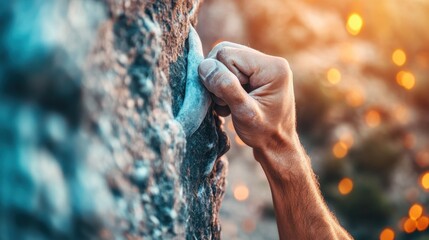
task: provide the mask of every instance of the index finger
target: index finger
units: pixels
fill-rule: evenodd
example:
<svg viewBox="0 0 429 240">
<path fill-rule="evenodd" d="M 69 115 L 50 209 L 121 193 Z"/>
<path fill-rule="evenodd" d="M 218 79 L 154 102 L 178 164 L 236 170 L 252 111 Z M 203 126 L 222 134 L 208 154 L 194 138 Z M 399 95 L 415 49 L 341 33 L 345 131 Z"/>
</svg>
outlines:
<svg viewBox="0 0 429 240">
<path fill-rule="evenodd" d="M 210 58 L 218 60 L 224 63 L 227 68 L 236 76 L 242 85 L 248 84 L 249 82 L 249 75 L 247 75 L 241 71 L 233 64 L 227 63 L 228 62 L 223 62 L 222 59 L 219 59 L 218 54 L 223 50 L 227 48 L 240 49 L 249 51 L 255 53 L 257 53 L 262 54 L 259 52 L 249 47 L 239 44 L 226 41 L 223 41 L 215 46 L 209 53 L 206 58 Z"/>
<path fill-rule="evenodd" d="M 260 52 L 256 50 L 246 46 L 239 44 L 226 41 L 224 41 L 215 45 L 212 49 L 207 56 L 207 58 L 211 58 L 216 59 L 216 56 L 218 52 L 222 49 L 226 47 L 242 49 L 246 49 L 253 52 L 257 52 L 260 53 Z"/>
</svg>

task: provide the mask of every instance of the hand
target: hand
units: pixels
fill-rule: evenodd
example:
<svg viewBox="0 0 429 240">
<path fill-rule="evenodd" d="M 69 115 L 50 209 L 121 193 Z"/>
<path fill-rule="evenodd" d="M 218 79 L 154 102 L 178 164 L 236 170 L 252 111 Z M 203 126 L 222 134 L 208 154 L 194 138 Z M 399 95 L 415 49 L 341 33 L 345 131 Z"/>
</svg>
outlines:
<svg viewBox="0 0 429 240">
<path fill-rule="evenodd" d="M 248 145 L 258 152 L 279 147 L 278 145 L 289 145 L 288 149 L 296 148 L 299 141 L 296 132 L 296 119 L 292 72 L 287 61 L 283 58 L 271 56 L 241 45 L 228 42 L 222 42 L 213 48 L 206 59 L 199 65 L 199 73 L 203 83 L 213 95 L 213 99 L 216 104 L 215 109 L 219 115 L 224 116 L 231 114 L 234 127 L 239 137 Z"/>
<path fill-rule="evenodd" d="M 286 60 L 282 58 L 267 55 L 244 46 L 232 43 L 224 42 L 219 44 L 209 53 L 208 58 L 201 62 L 199 69 L 199 73 L 204 85 L 213 95 L 213 99 L 216 104 L 215 109 L 220 116 L 232 115 L 232 119 L 236 132 L 245 143 L 253 148 L 255 157 L 261 164 L 266 174 L 272 193 L 280 239 L 351 239 L 347 232 L 342 228 L 326 206 L 321 195 L 308 158 L 299 142 L 298 136 L 296 132 L 296 122 L 295 104 L 292 73 Z"/>
</svg>

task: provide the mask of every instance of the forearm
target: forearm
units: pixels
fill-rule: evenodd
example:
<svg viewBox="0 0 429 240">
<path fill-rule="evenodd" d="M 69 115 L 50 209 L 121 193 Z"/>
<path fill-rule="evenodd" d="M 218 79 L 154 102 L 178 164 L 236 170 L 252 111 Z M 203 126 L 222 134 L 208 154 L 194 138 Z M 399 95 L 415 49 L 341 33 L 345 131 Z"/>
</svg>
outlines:
<svg viewBox="0 0 429 240">
<path fill-rule="evenodd" d="M 255 157 L 261 164 L 267 176 L 271 189 L 279 233 L 281 239 L 351 239 L 347 233 L 338 223 L 325 204 L 319 190 L 318 184 L 315 178 L 308 158 L 300 144 L 297 136 L 291 139 L 285 140 L 280 137 L 274 138 L 274 143 L 263 148 L 254 150 Z"/>
</svg>

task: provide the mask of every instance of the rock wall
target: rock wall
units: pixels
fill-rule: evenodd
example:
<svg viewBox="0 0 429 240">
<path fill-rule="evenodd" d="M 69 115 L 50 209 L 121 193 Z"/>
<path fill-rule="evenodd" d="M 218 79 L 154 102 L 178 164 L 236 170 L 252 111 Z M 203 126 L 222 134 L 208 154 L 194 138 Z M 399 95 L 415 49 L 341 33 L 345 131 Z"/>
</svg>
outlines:
<svg viewBox="0 0 429 240">
<path fill-rule="evenodd" d="M 186 40 L 191 25 L 196 25 L 196 14 L 201 3 L 197 0 L 155 1 L 119 0 L 19 0 L 0 2 L 0 239 L 220 239 L 220 225 L 217 217 L 224 190 L 227 161 L 220 156 L 227 151 L 229 144 L 219 119 L 210 108 L 201 126 L 191 136 L 186 136 L 181 126 L 174 118 L 181 107 L 185 94 L 188 45 Z"/>
</svg>

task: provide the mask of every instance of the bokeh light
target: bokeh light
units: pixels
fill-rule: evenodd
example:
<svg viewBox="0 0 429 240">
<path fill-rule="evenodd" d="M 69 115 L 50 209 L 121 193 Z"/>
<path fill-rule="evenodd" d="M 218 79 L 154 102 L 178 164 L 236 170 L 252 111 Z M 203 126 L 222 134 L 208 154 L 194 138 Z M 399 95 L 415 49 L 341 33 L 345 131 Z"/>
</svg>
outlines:
<svg viewBox="0 0 429 240">
<path fill-rule="evenodd" d="M 350 90 L 346 96 L 346 101 L 348 105 L 355 108 L 361 106 L 364 102 L 364 97 L 363 93 L 359 90 Z"/>
<path fill-rule="evenodd" d="M 370 127 L 376 127 L 380 125 L 381 121 L 381 117 L 380 113 L 376 110 L 370 110 L 366 112 L 365 116 L 365 120 L 366 124 Z"/>
<path fill-rule="evenodd" d="M 327 78 L 328 82 L 334 85 L 338 84 L 341 80 L 341 75 L 340 71 L 336 68 L 332 68 L 327 71 Z"/>
<path fill-rule="evenodd" d="M 339 159 L 343 158 L 347 155 L 348 151 L 348 145 L 343 141 L 339 141 L 335 143 L 332 149 L 332 152 L 335 157 Z"/>
<path fill-rule="evenodd" d="M 294 78 L 298 133 L 320 183 L 321 192 L 330 208 L 355 239 L 393 239 L 400 240 L 429 239 L 429 231 L 424 228 L 427 215 L 425 206 L 429 206 L 429 166 L 429 130 L 427 126 L 429 110 L 427 73 L 429 69 L 429 28 L 429 1 L 398 1 L 384 0 L 375 2 L 367 0 L 351 1 L 313 1 L 206 0 L 210 10 L 201 12 L 199 26 L 206 52 L 210 52 L 212 43 L 222 39 L 254 48 L 268 54 L 286 58 L 290 64 Z M 225 234 L 225 239 L 276 239 L 275 218 L 269 191 L 263 171 L 255 173 L 260 167 L 257 161 L 250 161 L 254 153 L 237 138 L 232 126 L 228 121 L 228 128 L 233 145 L 229 151 L 230 169 L 228 177 L 233 185 L 244 180 L 252 191 L 252 200 L 243 204 L 234 197 L 234 188 L 229 188 L 225 201 L 234 204 L 224 204 L 225 217 L 238 227 L 251 215 L 255 217 L 256 228 L 250 234 L 245 228 L 239 227 L 237 235 Z M 411 219 L 408 212 L 415 202 L 424 208 L 419 217 L 415 208 Z M 238 204 L 253 210 L 249 215 L 242 216 Z M 263 212 L 258 218 L 253 212 Z M 268 232 L 265 226 L 275 226 Z"/>
<path fill-rule="evenodd" d="M 338 142 L 344 143 L 346 145 L 347 149 L 348 150 L 354 143 L 354 138 L 353 134 L 349 131 L 344 131 L 339 137 L 340 141 Z M 342 145 L 341 147 L 343 147 Z"/>
<path fill-rule="evenodd" d="M 427 172 L 423 174 L 421 178 L 421 186 L 424 188 L 422 189 L 429 190 L 429 172 Z"/>
<path fill-rule="evenodd" d="M 407 90 L 411 90 L 415 85 L 415 77 L 412 72 L 406 71 L 401 71 L 397 73 L 396 78 L 397 83 L 401 86 Z"/>
<path fill-rule="evenodd" d="M 417 221 L 417 230 L 420 231 L 424 231 L 428 228 L 429 224 L 429 218 L 427 216 L 424 216 L 420 217 Z"/>
<path fill-rule="evenodd" d="M 405 64 L 406 60 L 406 56 L 405 52 L 401 49 L 396 49 L 392 54 L 392 59 L 393 63 L 397 65 L 398 66 L 403 66 Z"/>
<path fill-rule="evenodd" d="M 360 32 L 363 26 L 363 22 L 364 24 L 362 17 L 357 13 L 353 13 L 348 17 L 347 24 L 347 31 L 352 35 L 358 35 Z"/>
<path fill-rule="evenodd" d="M 243 184 L 240 184 L 235 187 L 233 191 L 234 195 L 234 198 L 238 201 L 244 201 L 248 199 L 249 195 L 249 190 L 247 186 Z"/>
<path fill-rule="evenodd" d="M 340 194 L 345 195 L 349 194 L 353 189 L 353 181 L 349 178 L 343 178 L 339 183 L 338 185 L 338 189 L 340 193 Z"/>
<path fill-rule="evenodd" d="M 423 212 L 423 207 L 419 204 L 414 204 L 410 207 L 409 211 L 409 215 L 410 219 L 415 220 L 417 220 L 420 216 L 421 218 L 421 216 Z"/>
<path fill-rule="evenodd" d="M 394 240 L 395 236 L 395 232 L 390 228 L 386 228 L 382 230 L 379 237 L 379 240 Z"/>
<path fill-rule="evenodd" d="M 407 218 L 404 223 L 403 226 L 403 230 L 407 233 L 412 233 L 416 230 L 417 226 L 417 225 L 416 221 L 409 218 Z"/>
</svg>

